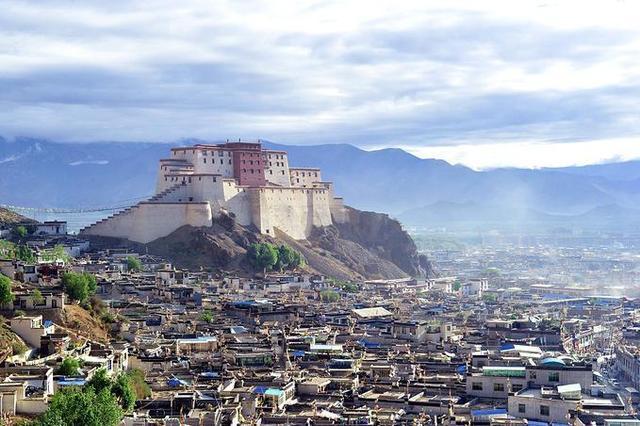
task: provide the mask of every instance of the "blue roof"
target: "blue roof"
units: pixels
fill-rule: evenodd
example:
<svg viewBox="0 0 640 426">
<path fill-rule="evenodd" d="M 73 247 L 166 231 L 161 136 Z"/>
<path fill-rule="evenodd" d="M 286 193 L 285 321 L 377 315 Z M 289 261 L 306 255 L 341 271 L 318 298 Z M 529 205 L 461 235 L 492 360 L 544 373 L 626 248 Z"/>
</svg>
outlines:
<svg viewBox="0 0 640 426">
<path fill-rule="evenodd" d="M 366 348 L 370 348 L 372 349 L 379 348 L 383 347 L 381 343 L 373 342 L 368 341 L 364 339 L 362 339 L 358 341 L 358 343 Z"/>
<path fill-rule="evenodd" d="M 44 327 L 49 327 L 53 325 L 53 321 L 49 320 L 45 320 L 44 323 Z"/>
<path fill-rule="evenodd" d="M 504 409 L 488 409 L 484 410 L 471 410 L 471 415 L 475 417 L 485 416 L 506 414 L 508 410 Z"/>
<path fill-rule="evenodd" d="M 69 379 L 65 378 L 62 380 L 58 381 L 58 385 L 61 386 L 83 386 L 87 383 L 85 379 Z"/>
<path fill-rule="evenodd" d="M 565 367 L 566 363 L 561 359 L 560 358 L 550 357 L 551 358 L 546 358 L 541 361 L 541 364 L 545 366 L 556 366 Z"/>
<path fill-rule="evenodd" d="M 256 394 L 265 394 L 268 388 L 265 386 L 256 386 L 253 391 Z"/>
<path fill-rule="evenodd" d="M 270 388 L 266 390 L 265 395 L 274 396 L 279 396 L 283 394 L 285 392 L 280 389 L 274 388 Z"/>
<path fill-rule="evenodd" d="M 456 368 L 456 372 L 460 374 L 465 374 L 467 371 L 467 366 L 465 365 L 461 365 Z"/>
<path fill-rule="evenodd" d="M 171 378 L 167 380 L 167 385 L 174 387 L 187 385 L 188 384 L 184 381 L 177 378 Z"/>
<path fill-rule="evenodd" d="M 295 350 L 292 352 L 292 356 L 297 357 L 303 357 L 305 355 L 305 351 L 303 350 Z"/>
</svg>

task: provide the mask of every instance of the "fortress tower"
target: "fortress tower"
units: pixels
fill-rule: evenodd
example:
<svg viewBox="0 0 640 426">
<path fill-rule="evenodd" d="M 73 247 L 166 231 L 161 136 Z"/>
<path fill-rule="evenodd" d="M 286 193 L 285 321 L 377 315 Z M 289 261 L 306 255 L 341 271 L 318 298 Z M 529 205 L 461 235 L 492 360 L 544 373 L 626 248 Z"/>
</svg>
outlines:
<svg viewBox="0 0 640 426">
<path fill-rule="evenodd" d="M 197 144 L 193 146 L 172 148 L 170 158 L 160 160 L 155 195 L 147 200 L 80 230 L 82 234 L 115 237 L 146 243 L 169 234 L 183 225 L 202 226 L 211 226 L 213 218 L 224 212 L 233 215 L 239 224 L 252 227 L 261 233 L 273 235 L 276 228 L 295 239 L 303 239 L 309 236 L 314 227 L 320 227 L 343 221 L 345 217 L 342 199 L 334 196 L 333 183 L 322 181 L 320 168 L 290 168 L 286 151 L 264 150 L 260 142 L 243 142 L 239 141 L 213 145 Z"/>
</svg>

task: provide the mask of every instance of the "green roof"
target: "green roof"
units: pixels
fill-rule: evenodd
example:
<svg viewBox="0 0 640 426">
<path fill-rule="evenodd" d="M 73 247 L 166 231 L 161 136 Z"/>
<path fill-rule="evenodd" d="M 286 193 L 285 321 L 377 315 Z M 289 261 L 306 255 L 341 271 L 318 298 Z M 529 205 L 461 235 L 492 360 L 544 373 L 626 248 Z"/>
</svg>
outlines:
<svg viewBox="0 0 640 426">
<path fill-rule="evenodd" d="M 482 369 L 482 374 L 485 376 L 510 377 L 525 377 L 526 373 L 525 367 L 494 366 L 484 366 Z"/>
</svg>

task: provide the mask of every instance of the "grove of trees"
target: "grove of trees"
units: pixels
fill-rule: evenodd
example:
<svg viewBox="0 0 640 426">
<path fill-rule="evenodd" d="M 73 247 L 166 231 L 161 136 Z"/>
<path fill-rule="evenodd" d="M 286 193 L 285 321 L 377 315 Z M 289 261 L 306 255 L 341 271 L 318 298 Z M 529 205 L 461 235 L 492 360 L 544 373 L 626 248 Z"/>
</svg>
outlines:
<svg viewBox="0 0 640 426">
<path fill-rule="evenodd" d="M 95 277 L 88 273 L 65 272 L 62 276 L 61 281 L 65 290 L 65 293 L 73 300 L 83 303 L 87 302 L 90 297 L 97 291 L 97 283 Z"/>
<path fill-rule="evenodd" d="M 247 253 L 248 260 L 254 268 L 265 271 L 272 270 L 284 271 L 285 270 L 294 270 L 305 265 L 304 259 L 299 252 L 286 245 L 282 245 L 278 246 L 270 243 L 253 243 L 250 247 Z"/>
</svg>

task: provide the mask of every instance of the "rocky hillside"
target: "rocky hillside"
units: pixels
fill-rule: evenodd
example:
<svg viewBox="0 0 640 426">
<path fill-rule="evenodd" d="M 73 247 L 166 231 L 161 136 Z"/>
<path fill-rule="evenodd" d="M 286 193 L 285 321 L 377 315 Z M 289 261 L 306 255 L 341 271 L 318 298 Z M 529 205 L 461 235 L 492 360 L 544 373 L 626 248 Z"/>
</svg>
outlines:
<svg viewBox="0 0 640 426">
<path fill-rule="evenodd" d="M 202 267 L 236 272 L 247 275 L 254 273 L 246 258 L 246 251 L 253 242 L 269 242 L 277 244 L 287 244 L 302 254 L 307 261 L 307 271 L 343 279 L 371 279 L 398 278 L 410 276 L 430 276 L 433 272 L 426 257 L 418 255 L 415 244 L 398 222 L 383 214 L 348 209 L 349 223 L 316 229 L 308 240 L 297 241 L 278 231 L 275 238 L 259 234 L 238 224 L 230 216 L 222 216 L 214 220 L 213 226 L 196 228 L 185 226 L 164 237 L 145 245 L 96 237 L 91 238 L 95 245 L 101 242 L 106 245 L 123 244 L 141 251 L 146 251 L 166 258 L 179 267 L 194 269 Z"/>
<path fill-rule="evenodd" d="M 27 222 L 25 221 L 31 222 L 32 220 L 18 214 L 10 210 L 0 207 L 0 225 L 8 225 L 21 222 Z"/>
</svg>

